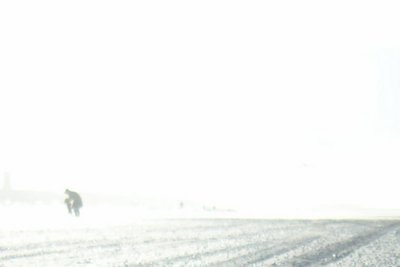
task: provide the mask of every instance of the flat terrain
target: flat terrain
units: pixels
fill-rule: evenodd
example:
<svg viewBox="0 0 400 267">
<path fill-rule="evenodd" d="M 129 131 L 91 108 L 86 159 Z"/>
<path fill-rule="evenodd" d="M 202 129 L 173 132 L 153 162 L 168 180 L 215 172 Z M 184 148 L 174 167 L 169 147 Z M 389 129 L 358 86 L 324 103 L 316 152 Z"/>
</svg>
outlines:
<svg viewBox="0 0 400 267">
<path fill-rule="evenodd" d="M 127 225 L 111 226 L 77 226 L 80 220 L 75 220 L 75 226 L 64 227 L 53 229 L 0 230 L 0 267 L 27 266 L 158 266 L 400 266 L 400 221 L 390 220 L 259 220 L 233 219 L 198 219 L 156 220 L 141 220 Z"/>
</svg>

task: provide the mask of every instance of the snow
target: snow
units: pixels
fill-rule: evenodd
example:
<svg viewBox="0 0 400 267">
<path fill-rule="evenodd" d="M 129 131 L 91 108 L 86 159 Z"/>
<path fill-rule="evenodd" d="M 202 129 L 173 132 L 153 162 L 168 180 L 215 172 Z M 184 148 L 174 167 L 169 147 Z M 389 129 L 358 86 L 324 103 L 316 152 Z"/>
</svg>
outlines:
<svg viewBox="0 0 400 267">
<path fill-rule="evenodd" d="M 151 212 L 139 208 L 131 209 L 124 207 L 84 207 L 81 218 L 70 217 L 62 205 L 9 205 L 0 207 L 2 218 L 0 225 L 0 267 L 31 266 L 122 266 L 274 266 L 400 266 L 400 222 L 393 220 L 285 220 L 228 218 L 228 214 L 216 214 L 212 219 L 211 213 L 198 213 L 180 210 Z"/>
</svg>

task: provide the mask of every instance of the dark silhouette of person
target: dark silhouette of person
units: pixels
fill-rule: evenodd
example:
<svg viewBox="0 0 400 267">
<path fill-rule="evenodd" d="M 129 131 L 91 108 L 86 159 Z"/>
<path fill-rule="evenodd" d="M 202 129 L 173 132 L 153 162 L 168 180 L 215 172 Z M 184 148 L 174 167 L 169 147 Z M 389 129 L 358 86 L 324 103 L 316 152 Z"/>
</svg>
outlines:
<svg viewBox="0 0 400 267">
<path fill-rule="evenodd" d="M 68 196 L 64 201 L 67 206 L 69 214 L 70 212 L 71 214 L 73 210 L 75 215 L 77 217 L 81 216 L 80 215 L 80 207 L 81 209 L 83 205 L 82 200 L 80 196 L 77 192 L 71 191 L 68 189 L 66 189 L 65 192 Z"/>
</svg>

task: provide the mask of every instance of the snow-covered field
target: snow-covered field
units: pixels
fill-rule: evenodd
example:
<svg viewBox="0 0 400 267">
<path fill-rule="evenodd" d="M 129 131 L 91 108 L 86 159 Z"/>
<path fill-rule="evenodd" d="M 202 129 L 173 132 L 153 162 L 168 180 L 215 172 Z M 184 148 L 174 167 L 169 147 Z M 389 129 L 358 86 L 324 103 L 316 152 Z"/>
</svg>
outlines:
<svg viewBox="0 0 400 267">
<path fill-rule="evenodd" d="M 29 212 L 25 207 L 19 207 L 25 213 L 11 220 L 9 216 L 18 215 L 18 210 L 14 207 L 8 209 L 3 207 L 0 225 L 0 267 L 27 266 L 166 266 L 386 266 L 400 266 L 400 221 L 392 220 L 277 220 L 216 218 L 212 219 L 200 218 L 158 219 L 142 216 L 132 216 L 118 217 L 115 212 L 103 210 L 88 216 L 88 212 L 78 219 L 66 215 L 64 209 L 33 209 Z"/>
</svg>

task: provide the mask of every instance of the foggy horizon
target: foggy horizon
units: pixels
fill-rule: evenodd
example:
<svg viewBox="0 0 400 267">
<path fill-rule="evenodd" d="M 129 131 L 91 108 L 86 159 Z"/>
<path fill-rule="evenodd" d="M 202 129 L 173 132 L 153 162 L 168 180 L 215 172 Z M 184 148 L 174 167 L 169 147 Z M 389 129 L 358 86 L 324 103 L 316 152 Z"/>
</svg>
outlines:
<svg viewBox="0 0 400 267">
<path fill-rule="evenodd" d="M 141 195 L 258 208 L 290 209 L 294 206 L 304 207 L 344 205 L 386 209 L 400 208 L 400 198 L 397 193 L 400 155 L 399 37 L 396 30 L 400 19 L 388 1 L 378 4 L 353 1 L 340 1 L 333 4 L 322 4 L 315 1 L 245 4 L 240 2 L 190 3 L 181 2 L 160 3 L 156 9 L 149 3 L 123 3 L 124 8 L 104 2 L 87 1 L 79 4 L 78 10 L 70 3 L 54 3 L 54 12 L 46 12 L 42 3 L 25 2 L 25 10 L 10 2 L 1 5 L 17 12 L 5 12 L 6 8 L 0 8 L 0 21 L 7 21 L 9 26 L 0 28 L 3 40 L 14 40 L 1 43 L 0 118 L 0 173 L 9 172 L 13 189 L 58 192 L 70 188 L 80 192 Z"/>
</svg>

